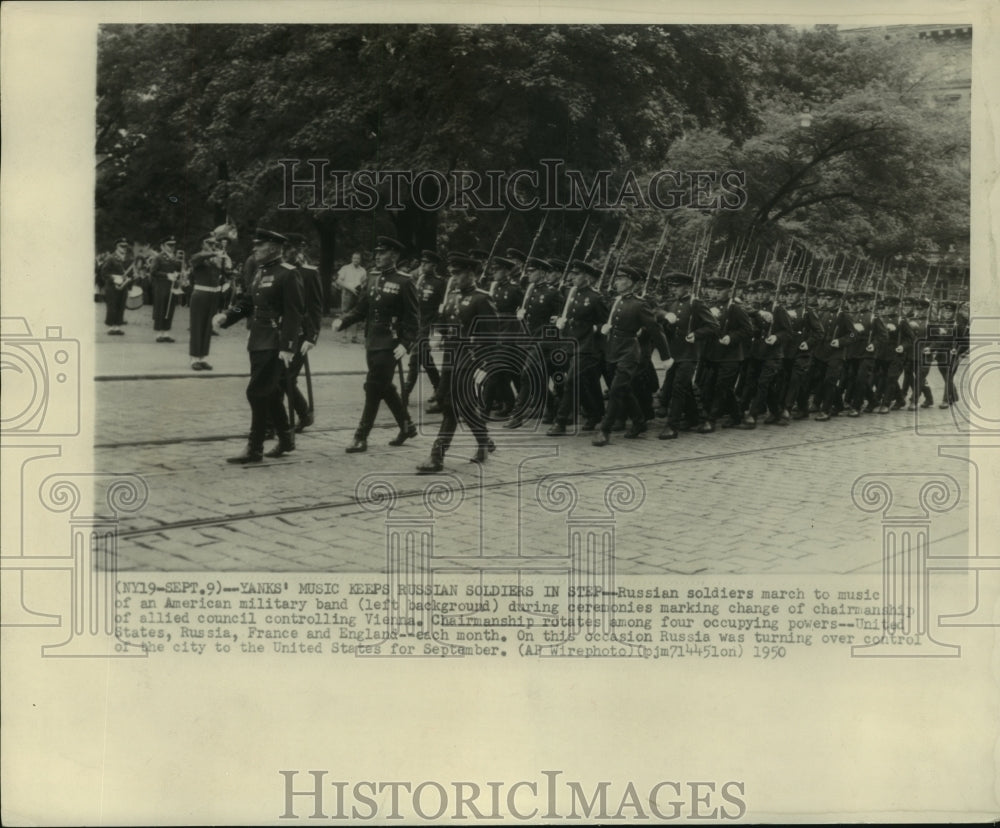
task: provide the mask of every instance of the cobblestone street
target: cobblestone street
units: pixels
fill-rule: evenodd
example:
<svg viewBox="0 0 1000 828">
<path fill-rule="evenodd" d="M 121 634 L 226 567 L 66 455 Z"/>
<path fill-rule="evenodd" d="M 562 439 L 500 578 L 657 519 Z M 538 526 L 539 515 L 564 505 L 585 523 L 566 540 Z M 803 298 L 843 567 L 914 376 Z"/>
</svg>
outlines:
<svg viewBox="0 0 1000 828">
<path fill-rule="evenodd" d="M 149 501 L 141 512 L 123 521 L 119 535 L 119 568 L 124 571 L 380 572 L 386 565 L 386 520 L 433 518 L 435 555 L 566 555 L 567 518 L 614 518 L 616 573 L 770 574 L 880 572 L 882 516 L 862 511 L 851 500 L 853 482 L 862 474 L 945 472 L 962 485 L 962 501 L 956 509 L 934 517 L 931 534 L 938 552 L 962 554 L 968 542 L 968 465 L 938 454 L 938 441 L 914 434 L 914 412 L 763 427 L 751 432 L 721 431 L 711 435 L 684 434 L 676 441 L 658 442 L 655 427 L 637 441 L 615 435 L 607 448 L 592 448 L 589 435 L 549 438 L 526 427 L 513 432 L 490 426 L 499 448 L 483 469 L 467 461 L 474 451 L 470 435 L 460 433 L 445 460 L 445 474 L 432 479 L 414 474 L 429 449 L 440 418 L 423 415 L 420 437 L 397 449 L 386 445 L 396 429 L 384 407 L 365 454 L 345 454 L 362 405 L 364 348 L 326 330 L 312 358 L 317 423 L 299 436 L 294 454 L 247 468 L 227 465 L 224 458 L 241 451 L 250 416 L 243 393 L 247 368 L 243 337 L 234 329 L 212 340 L 214 372 L 190 372 L 186 362 L 185 311 L 179 308 L 172 344 L 153 344 L 146 313 L 131 313 L 126 337 L 98 340 L 96 470 L 139 473 L 149 485 Z M 461 494 L 446 513 L 428 511 L 421 493 L 434 480 Z M 387 481 L 399 495 L 388 512 L 381 509 L 379 481 Z M 632 481 L 634 501 L 615 501 L 613 483 Z M 949 410 L 920 410 L 921 421 L 949 421 Z M 570 484 L 577 501 L 569 503 L 556 478 Z M 931 374 L 931 388 L 940 395 L 940 377 Z"/>
</svg>

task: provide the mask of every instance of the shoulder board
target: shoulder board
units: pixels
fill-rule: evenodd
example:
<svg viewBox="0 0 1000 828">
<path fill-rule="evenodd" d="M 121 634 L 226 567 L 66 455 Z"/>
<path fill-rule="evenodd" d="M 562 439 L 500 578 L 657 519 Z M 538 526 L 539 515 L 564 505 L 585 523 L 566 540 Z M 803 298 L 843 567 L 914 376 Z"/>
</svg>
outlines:
<svg viewBox="0 0 1000 828">
<path fill-rule="evenodd" d="M 291 270 L 297 270 L 296 266 L 290 264 L 286 262 L 282 262 L 281 267 Z"/>
</svg>

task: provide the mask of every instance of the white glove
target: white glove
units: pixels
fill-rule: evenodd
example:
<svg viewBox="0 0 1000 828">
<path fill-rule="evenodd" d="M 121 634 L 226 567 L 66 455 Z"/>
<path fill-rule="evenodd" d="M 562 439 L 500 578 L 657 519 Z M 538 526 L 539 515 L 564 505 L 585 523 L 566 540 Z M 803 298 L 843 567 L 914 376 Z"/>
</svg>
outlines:
<svg viewBox="0 0 1000 828">
<path fill-rule="evenodd" d="M 332 323 L 332 329 L 335 333 L 342 329 L 342 320 L 339 318 L 335 318 Z"/>
<path fill-rule="evenodd" d="M 176 281 L 179 277 L 179 273 L 175 272 L 173 273 L 168 273 L 167 276 L 168 280 L 172 283 Z"/>
<path fill-rule="evenodd" d="M 304 340 L 300 347 L 300 353 L 307 354 L 311 349 L 315 347 L 315 343 L 312 342 L 308 340 Z"/>
<path fill-rule="evenodd" d="M 830 344 L 832 348 L 839 348 L 840 346 L 839 339 L 833 339 Z"/>
<path fill-rule="evenodd" d="M 892 323 L 888 323 L 887 325 L 887 329 L 891 332 L 895 331 L 896 329 L 896 325 Z"/>
<path fill-rule="evenodd" d="M 853 326 L 855 331 L 860 333 L 864 331 L 864 325 L 856 322 Z"/>
<path fill-rule="evenodd" d="M 900 354 L 904 352 L 904 348 L 900 345 L 895 348 L 895 352 Z"/>
<path fill-rule="evenodd" d="M 728 334 L 723 336 L 723 337 L 719 339 L 719 343 L 724 346 L 728 346 L 731 342 L 731 338 Z"/>
<path fill-rule="evenodd" d="M 524 319 L 525 315 L 525 311 L 523 308 L 519 308 L 516 313 L 516 317 L 519 321 Z"/>
<path fill-rule="evenodd" d="M 610 332 L 611 328 L 611 327 L 610 323 L 605 323 L 601 328 L 601 334 L 606 335 Z"/>
<path fill-rule="evenodd" d="M 670 324 L 675 324 L 678 320 L 677 315 L 672 312 L 665 312 L 665 317 Z"/>
<path fill-rule="evenodd" d="M 221 312 L 214 315 L 212 319 L 212 326 L 214 330 L 219 330 L 221 325 L 226 321 L 226 314 Z"/>
<path fill-rule="evenodd" d="M 870 344 L 866 346 L 866 351 L 869 352 L 874 352 L 876 347 L 872 344 Z"/>
<path fill-rule="evenodd" d="M 777 341 L 777 337 L 772 334 L 765 338 L 765 344 L 770 345 L 774 345 Z"/>
<path fill-rule="evenodd" d="M 694 343 L 695 341 L 695 337 L 694 333 L 688 333 L 685 338 L 685 342 L 690 343 Z"/>
<path fill-rule="evenodd" d="M 283 350 L 279 352 L 279 359 L 284 363 L 286 367 L 289 366 L 294 356 L 293 352 Z"/>
<path fill-rule="evenodd" d="M 558 317 L 555 322 L 555 326 L 559 331 L 563 330 L 566 324 L 567 320 L 563 317 Z"/>
<path fill-rule="evenodd" d="M 759 311 L 759 315 L 761 319 L 765 322 L 771 324 L 773 317 L 771 313 L 767 311 Z"/>
<path fill-rule="evenodd" d="M 393 350 L 393 356 L 395 360 L 400 360 L 407 356 L 408 352 L 404 345 L 398 344 Z"/>
<path fill-rule="evenodd" d="M 714 306 L 710 308 L 711 315 L 715 318 L 721 318 L 721 310 L 717 307 Z"/>
<path fill-rule="evenodd" d="M 808 344 L 805 342 L 803 342 L 798 346 L 800 351 L 807 351 L 808 349 Z"/>
<path fill-rule="evenodd" d="M 930 348 L 926 348 L 924 349 L 923 350 L 923 354 L 926 355 L 930 355 L 931 351 Z"/>
</svg>

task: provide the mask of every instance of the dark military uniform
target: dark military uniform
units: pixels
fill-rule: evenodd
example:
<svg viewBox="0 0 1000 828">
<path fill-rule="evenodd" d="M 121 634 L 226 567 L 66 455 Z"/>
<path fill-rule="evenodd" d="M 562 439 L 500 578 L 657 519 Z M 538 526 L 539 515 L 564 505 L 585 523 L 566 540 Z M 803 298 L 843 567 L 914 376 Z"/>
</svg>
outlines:
<svg viewBox="0 0 1000 828">
<path fill-rule="evenodd" d="M 825 362 L 820 408 L 817 420 L 826 420 L 838 414 L 843 404 L 842 395 L 846 385 L 845 360 L 849 346 L 858 336 L 852 315 L 842 307 L 821 312 L 820 317 L 825 332 L 825 343 L 815 356 Z M 838 342 L 835 348 L 833 342 Z"/>
<path fill-rule="evenodd" d="M 718 336 L 707 340 L 703 356 L 702 385 L 702 398 L 711 424 L 723 417 L 722 425 L 728 427 L 739 423 L 742 418 L 742 412 L 735 393 L 736 382 L 742 363 L 746 357 L 748 346 L 753 333 L 753 326 L 749 316 L 741 304 L 732 301 L 710 305 L 709 310 L 720 323 Z M 728 336 L 728 344 L 722 344 L 721 340 Z"/>
<path fill-rule="evenodd" d="M 911 336 L 911 329 L 898 314 L 899 301 L 894 297 L 886 297 L 878 307 L 879 320 L 886 334 L 879 339 L 875 356 L 873 379 L 875 391 L 876 412 L 881 414 L 888 413 L 891 405 L 896 408 L 902 408 L 905 403 L 901 396 L 899 379 L 903 369 L 904 355 L 910 343 L 903 338 Z"/>
<path fill-rule="evenodd" d="M 949 300 L 941 303 L 939 310 L 939 318 L 928 325 L 927 338 L 930 344 L 930 356 L 936 363 L 944 384 L 944 393 L 939 408 L 946 408 L 958 400 L 958 395 L 954 380 L 960 356 L 968 351 L 968 342 L 969 330 L 968 321 L 963 318 L 961 325 L 958 317 L 954 314 L 957 304 Z M 940 312 L 947 309 L 952 312 L 950 317 Z"/>
<path fill-rule="evenodd" d="M 594 441 L 594 445 L 606 445 L 613 425 L 618 418 L 626 416 L 632 420 L 632 428 L 626 432 L 626 437 L 636 437 L 645 430 L 646 425 L 633 390 L 634 377 L 639 368 L 641 352 L 637 336 L 640 330 L 644 330 L 663 361 L 669 358 L 669 349 L 667 341 L 655 318 L 653 311 L 642 298 L 628 292 L 616 299 L 609 316 L 609 327 L 605 359 L 613 372 L 609 390 L 608 404 L 599 428 L 601 433 Z"/>
<path fill-rule="evenodd" d="M 365 404 L 355 436 L 356 443 L 365 441 L 373 426 L 381 401 L 385 401 L 402 431 L 413 431 L 412 424 L 393 381 L 397 363 L 392 351 L 401 343 L 408 351 L 415 345 L 419 328 L 419 303 L 415 285 L 408 276 L 391 267 L 381 272 L 370 272 L 364 291 L 355 306 L 341 319 L 341 330 L 359 321 L 365 320 L 365 340 L 368 371 L 365 383 Z"/>
<path fill-rule="evenodd" d="M 125 262 L 116 255 L 111 255 L 101 266 L 99 270 L 99 281 L 103 286 L 106 308 L 105 325 L 111 329 L 111 333 L 122 334 L 118 327 L 124 324 L 124 314 L 129 282 L 125 277 L 126 269 Z"/>
<path fill-rule="evenodd" d="M 442 365 L 438 392 L 443 418 L 428 461 L 417 469 L 422 472 L 432 472 L 441 470 L 444 456 L 452 442 L 459 420 L 465 421 L 476 440 L 479 449 L 473 460 L 483 462 L 494 447 L 489 437 L 484 416 L 481 411 L 476 391 L 476 374 L 483 369 L 489 357 L 489 351 L 497 339 L 497 316 L 495 307 L 487 292 L 470 285 L 461 290 L 452 292 L 437 327 L 442 337 Z M 474 267 L 473 260 L 459 259 L 468 262 L 468 267 Z"/>
<path fill-rule="evenodd" d="M 423 368 L 436 394 L 439 383 L 439 371 L 433 360 L 429 344 L 429 339 L 432 327 L 436 321 L 443 301 L 446 287 L 446 280 L 435 273 L 418 276 L 416 285 L 419 307 L 419 323 L 417 344 L 410 354 L 404 397 L 408 399 L 411 392 L 416 385 L 420 369 Z"/>
<path fill-rule="evenodd" d="M 928 326 L 926 314 L 930 304 L 927 300 L 917 297 L 908 297 L 905 301 L 912 305 L 909 313 L 905 315 L 905 324 L 909 328 L 910 344 L 908 349 L 904 352 L 903 379 L 900 395 L 905 398 L 907 392 L 913 392 L 908 409 L 914 411 L 917 407 L 917 398 L 922 394 L 924 398 L 923 407 L 930 407 L 933 403 L 933 395 L 927 381 L 930 368 L 930 361 L 922 351 L 926 347 L 927 330 Z"/>
<path fill-rule="evenodd" d="M 847 396 L 844 400 L 848 407 L 848 416 L 858 416 L 867 402 L 874 411 L 874 401 L 873 378 L 875 355 L 880 343 L 889 336 L 885 326 L 875 313 L 870 310 L 858 309 L 854 314 L 854 329 L 857 335 L 849 346 L 846 361 L 846 380 Z M 874 295 L 862 291 L 854 295 L 863 303 L 870 301 Z"/>
<path fill-rule="evenodd" d="M 532 391 L 544 395 L 544 419 L 554 418 L 557 401 L 556 393 L 548 389 L 548 381 L 557 370 L 565 370 L 565 363 L 556 366 L 553 361 L 558 349 L 558 332 L 551 320 L 560 315 L 563 305 L 563 295 L 556 285 L 540 281 L 529 287 L 524 307 L 524 324 L 530 339 L 526 352 L 524 366 L 520 374 L 518 391 L 514 406 L 515 415 L 506 425 L 511 428 L 516 427 L 535 412 L 542 401 L 537 399 L 528 399 Z"/>
<path fill-rule="evenodd" d="M 770 413 L 766 422 L 785 425 L 789 421 L 784 415 L 781 374 L 782 364 L 786 349 L 794 334 L 792 320 L 787 311 L 779 304 L 774 303 L 769 311 L 764 307 L 753 310 L 750 315 L 756 332 L 750 348 L 750 366 L 745 398 L 749 398 L 747 416 L 740 427 L 753 428 L 756 424 L 756 418 L 766 410 Z M 772 283 L 765 291 L 775 289 Z M 773 336 L 773 344 L 766 341 Z"/>
<path fill-rule="evenodd" d="M 189 345 L 189 356 L 196 361 L 209 355 L 212 332 L 212 318 L 218 309 L 222 269 L 217 259 L 219 251 L 199 251 L 190 258 L 191 270 L 190 277 L 192 289 L 190 304 L 189 326 L 190 330 Z M 195 362 L 193 368 L 205 367 L 207 363 Z"/>
<path fill-rule="evenodd" d="M 153 258 L 150 271 L 152 296 L 152 315 L 155 332 L 160 333 L 156 341 L 174 341 L 166 335 L 171 329 L 174 310 L 174 303 L 172 299 L 172 290 L 180 276 L 182 267 L 179 257 L 170 254 L 166 251 L 162 251 Z"/>
<path fill-rule="evenodd" d="M 509 280 L 503 283 L 493 282 L 490 293 L 498 315 L 499 331 L 507 341 L 498 343 L 493 350 L 491 370 L 487 379 L 484 391 L 484 406 L 487 412 L 494 409 L 497 417 L 504 417 L 510 414 L 514 406 L 521 368 L 524 364 L 525 350 L 522 344 L 526 338 L 524 324 L 515 316 L 524 298 L 524 292 L 517 280 Z"/>
<path fill-rule="evenodd" d="M 297 418 L 296 431 L 301 431 L 313 423 L 314 415 L 308 401 L 297 386 L 297 379 L 307 359 L 307 354 L 302 353 L 302 344 L 308 340 L 313 346 L 317 344 L 322 323 L 323 305 L 324 300 L 321 277 L 316 267 L 304 263 L 297 265 L 298 275 L 303 292 L 304 308 L 300 332 L 292 361 L 288 367 L 284 382 L 285 391 L 290 395 L 290 401 Z"/>
<path fill-rule="evenodd" d="M 225 312 L 226 319 L 219 325 L 225 329 L 241 318 L 249 318 L 249 334 L 247 343 L 250 359 L 250 379 L 245 392 L 251 409 L 251 425 L 247 455 L 259 461 L 267 425 L 271 422 L 285 444 L 292 443 L 287 414 L 282 403 L 284 395 L 281 381 L 284 367 L 279 355 L 281 351 L 293 352 L 298 341 L 303 310 L 303 296 L 296 269 L 276 257 L 258 268 L 248 291 L 240 294 L 233 305 Z"/>
<path fill-rule="evenodd" d="M 580 288 L 572 288 L 572 295 L 565 315 L 566 323 L 562 333 L 565 338 L 576 343 L 571 362 L 566 372 L 566 379 L 556 416 L 556 423 L 563 429 L 574 420 L 578 403 L 586 421 L 585 429 L 592 429 L 603 417 L 605 408 L 600 383 L 604 343 L 600 329 L 608 317 L 608 307 L 603 297 L 591 286 Z M 561 433 L 557 427 L 553 432 Z"/>
</svg>

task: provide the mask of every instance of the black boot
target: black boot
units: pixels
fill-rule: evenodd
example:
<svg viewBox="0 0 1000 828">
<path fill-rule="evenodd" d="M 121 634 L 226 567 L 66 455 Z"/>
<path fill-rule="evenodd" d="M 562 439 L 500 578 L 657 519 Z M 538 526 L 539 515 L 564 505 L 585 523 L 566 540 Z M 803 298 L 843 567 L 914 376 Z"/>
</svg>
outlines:
<svg viewBox="0 0 1000 828">
<path fill-rule="evenodd" d="M 419 474 L 431 474 L 443 471 L 443 461 L 444 451 L 437 441 L 432 448 L 431 453 L 428 459 L 416 467 Z"/>
<path fill-rule="evenodd" d="M 475 455 L 469 461 L 479 464 L 485 463 L 489 454 L 494 452 L 496 448 L 495 442 L 490 439 L 486 444 L 480 444 Z"/>
<path fill-rule="evenodd" d="M 297 417 L 297 421 L 295 427 L 295 433 L 301 433 L 306 428 L 314 424 L 314 415 L 310 410 Z"/>
<path fill-rule="evenodd" d="M 263 446 L 261 441 L 252 440 L 247 443 L 243 453 L 235 457 L 227 458 L 227 463 L 236 464 L 260 463 L 263 458 Z"/>
<path fill-rule="evenodd" d="M 279 432 L 277 445 L 263 455 L 269 458 L 278 458 L 294 450 L 295 446 L 294 438 L 291 431 L 287 431 Z"/>
<path fill-rule="evenodd" d="M 355 432 L 353 441 L 351 445 L 345 449 L 346 453 L 359 453 L 367 451 L 367 443 L 365 433 L 360 430 Z"/>
<path fill-rule="evenodd" d="M 418 434 L 418 429 L 412 421 L 407 421 L 403 427 L 401 427 L 397 435 L 394 439 L 389 441 L 389 446 L 400 446 L 404 444 L 407 439 L 415 438 Z"/>
<path fill-rule="evenodd" d="M 550 428 L 546 431 L 546 436 L 564 436 L 567 432 L 566 424 L 557 422 Z"/>
</svg>

